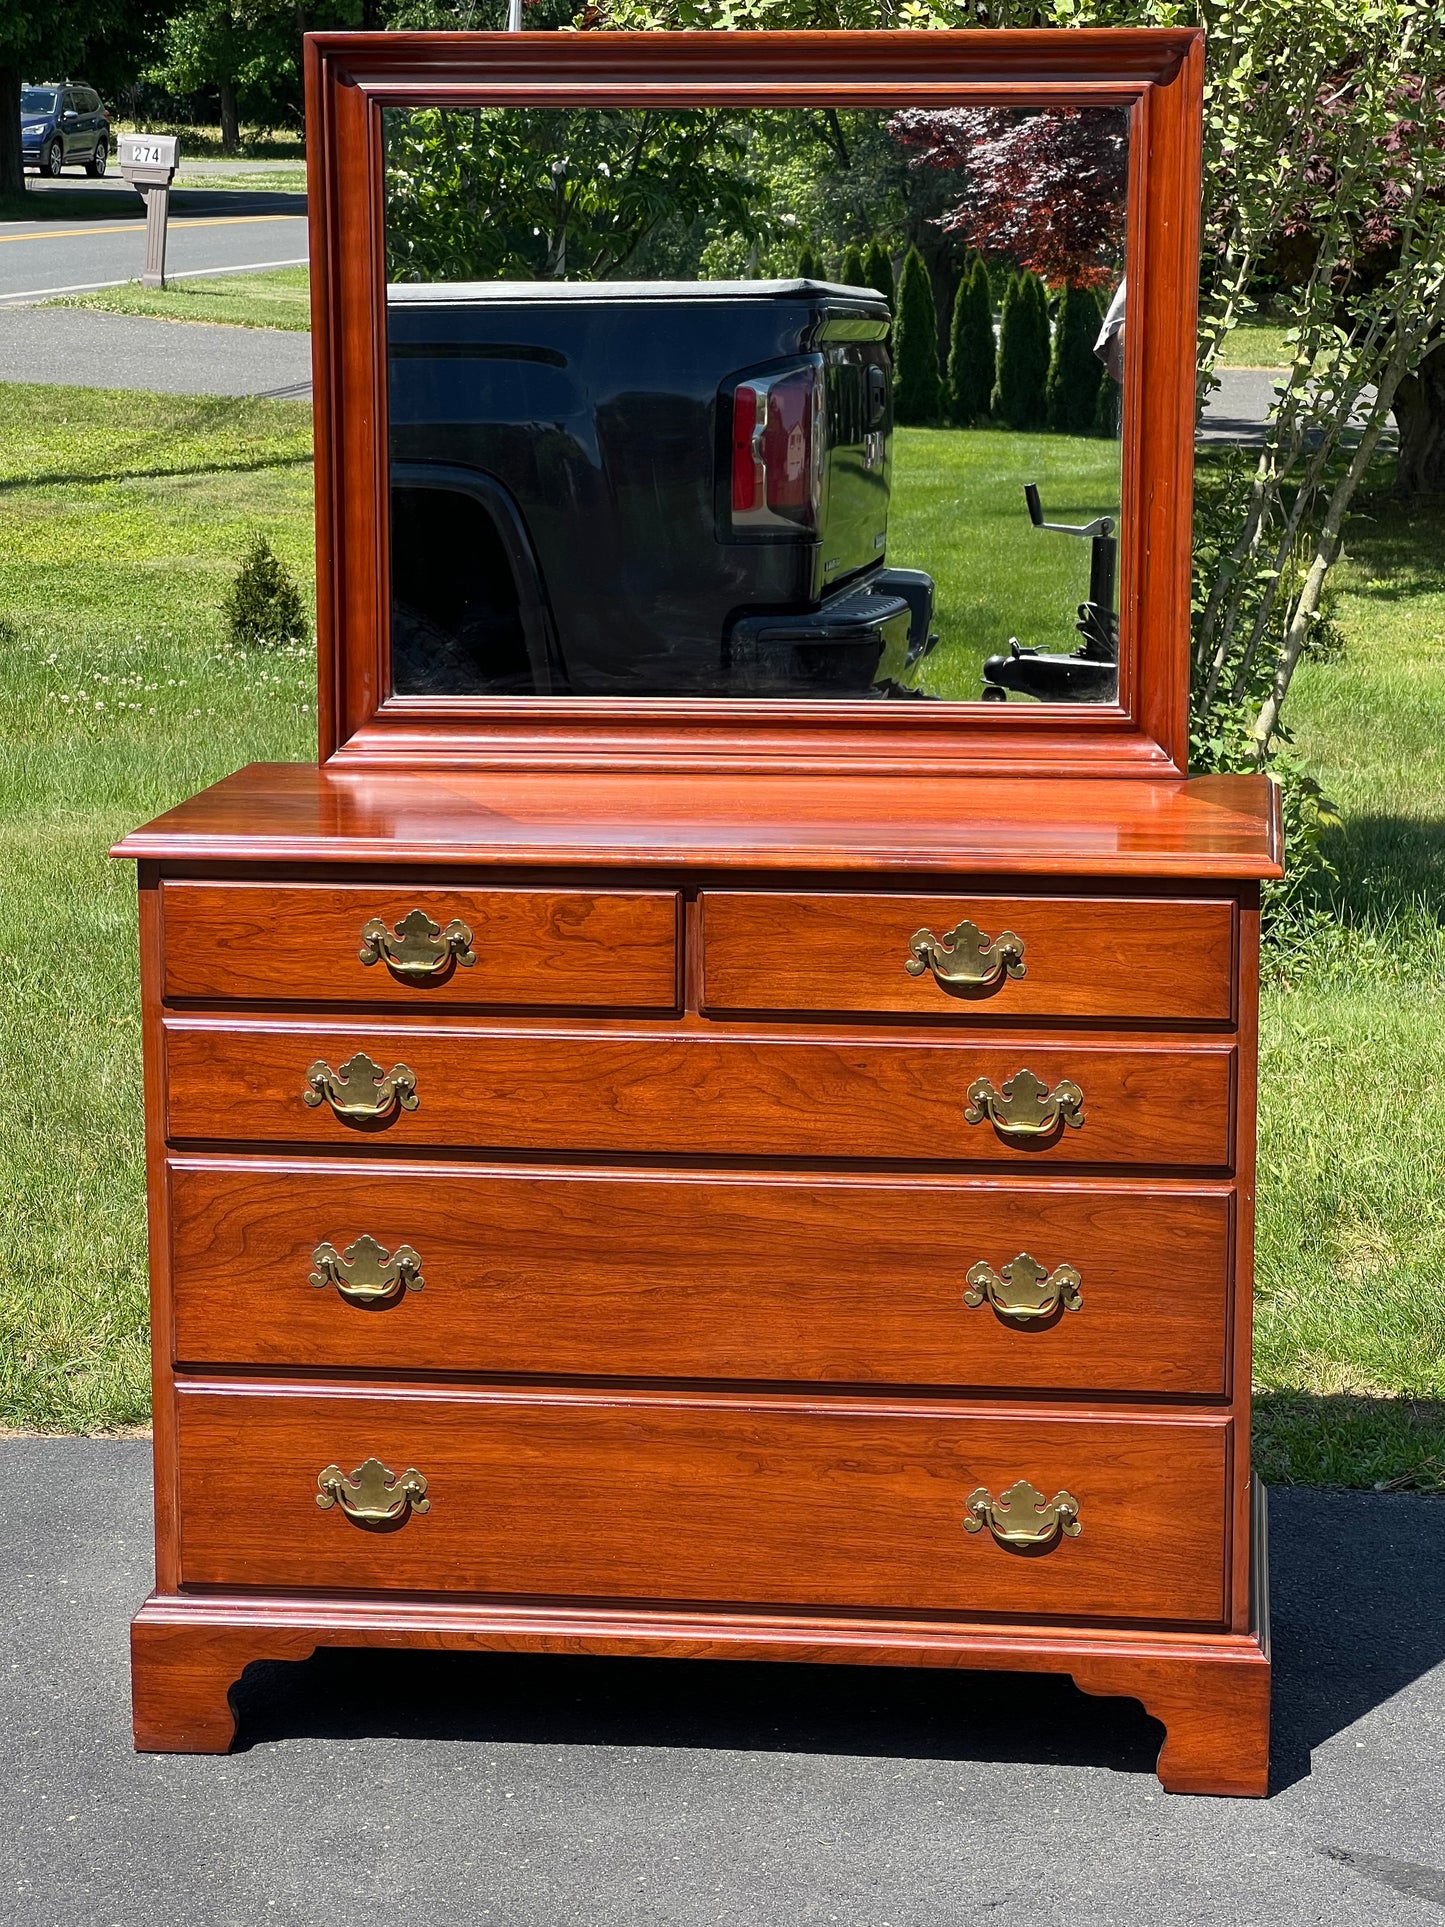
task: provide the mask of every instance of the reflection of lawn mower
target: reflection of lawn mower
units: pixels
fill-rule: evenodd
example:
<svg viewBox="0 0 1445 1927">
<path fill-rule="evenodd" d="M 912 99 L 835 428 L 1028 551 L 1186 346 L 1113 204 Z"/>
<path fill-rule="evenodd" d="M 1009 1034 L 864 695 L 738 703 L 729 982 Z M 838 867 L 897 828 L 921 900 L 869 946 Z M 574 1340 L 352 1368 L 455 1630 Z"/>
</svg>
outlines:
<svg viewBox="0 0 1445 1927">
<path fill-rule="evenodd" d="M 1049 702 L 1113 702 L 1118 696 L 1118 627 L 1114 607 L 1117 542 L 1113 518 L 1101 517 L 1082 527 L 1045 522 L 1036 485 L 1024 487 L 1030 519 L 1035 528 L 1091 539 L 1090 599 L 1079 606 L 1076 627 L 1084 642 L 1073 654 L 1048 653 L 1022 647 L 1015 638 L 1010 640 L 1010 655 L 989 657 L 983 669 L 983 699 L 1002 702 L 1010 690 Z"/>
</svg>

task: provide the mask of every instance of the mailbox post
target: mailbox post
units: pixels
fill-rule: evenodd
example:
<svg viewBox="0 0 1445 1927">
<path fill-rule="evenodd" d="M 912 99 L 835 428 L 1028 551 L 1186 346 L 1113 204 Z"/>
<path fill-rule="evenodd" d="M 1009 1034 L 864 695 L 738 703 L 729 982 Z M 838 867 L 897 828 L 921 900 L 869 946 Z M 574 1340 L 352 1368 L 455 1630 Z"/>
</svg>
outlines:
<svg viewBox="0 0 1445 1927">
<path fill-rule="evenodd" d="M 146 204 L 146 254 L 142 285 L 147 288 L 164 288 L 169 192 L 178 165 L 178 140 L 175 136 L 121 135 L 118 145 L 118 161 L 121 174 L 140 193 Z"/>
</svg>

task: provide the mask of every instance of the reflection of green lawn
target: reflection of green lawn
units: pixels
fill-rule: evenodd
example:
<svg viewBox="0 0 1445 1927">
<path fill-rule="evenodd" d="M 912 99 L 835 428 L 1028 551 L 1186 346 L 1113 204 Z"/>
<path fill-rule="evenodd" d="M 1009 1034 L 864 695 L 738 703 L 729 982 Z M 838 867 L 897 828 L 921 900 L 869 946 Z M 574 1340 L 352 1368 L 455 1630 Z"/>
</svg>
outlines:
<svg viewBox="0 0 1445 1927">
<path fill-rule="evenodd" d="M 981 695 L 981 664 L 988 655 L 1005 651 L 1011 636 L 1028 646 L 1067 651 L 1077 646 L 1076 609 L 1088 592 L 1090 550 L 1088 542 L 1032 529 L 1024 502 L 1023 484 L 1037 482 L 1048 520 L 1082 523 L 1101 513 L 1119 513 L 1119 444 L 1109 440 L 987 430 L 904 429 L 895 431 L 888 562 L 927 570 L 936 581 L 938 647 L 922 669 L 921 684 L 931 695 L 972 701 Z"/>
</svg>

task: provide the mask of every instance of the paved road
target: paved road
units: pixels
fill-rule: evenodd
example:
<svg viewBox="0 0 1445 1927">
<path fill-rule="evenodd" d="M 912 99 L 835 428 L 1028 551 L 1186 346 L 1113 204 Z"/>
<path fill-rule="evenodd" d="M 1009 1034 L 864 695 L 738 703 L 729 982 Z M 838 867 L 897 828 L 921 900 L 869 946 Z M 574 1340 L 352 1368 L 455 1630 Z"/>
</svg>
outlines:
<svg viewBox="0 0 1445 1927">
<path fill-rule="evenodd" d="M 262 395 L 304 399 L 311 398 L 311 339 L 308 333 L 168 321 L 75 309 L 0 305 L 0 382 L 48 383 L 186 394 Z"/>
<path fill-rule="evenodd" d="M 40 300 L 56 293 L 92 289 L 139 278 L 144 264 L 144 211 L 134 190 L 117 178 L 83 185 L 99 210 L 97 214 L 0 223 L 0 304 Z M 292 192 L 186 188 L 173 191 L 167 264 L 168 272 L 178 276 L 305 263 L 308 250 L 305 195 Z M 73 191 L 79 183 L 67 179 L 30 190 L 41 194 Z"/>
<path fill-rule="evenodd" d="M 242 1750 L 225 1759 L 133 1755 L 128 1748 L 125 1626 L 149 1579 L 148 1449 L 142 1441 L 0 1440 L 7 1599 L 0 1650 L 0 1922 L 12 1927 L 389 1927 L 408 1919 L 436 1927 L 826 1927 L 1255 1927 L 1429 1927 L 1445 1906 L 1445 1500 L 1282 1491 L 1273 1495 L 1278 1789 L 1267 1803 L 1165 1797 L 1149 1772 L 1156 1730 L 1130 1702 L 1085 1700 L 1066 1681 L 995 1676 L 505 1656 L 325 1653 L 299 1667 L 255 1667 L 240 1688 Z"/>
</svg>

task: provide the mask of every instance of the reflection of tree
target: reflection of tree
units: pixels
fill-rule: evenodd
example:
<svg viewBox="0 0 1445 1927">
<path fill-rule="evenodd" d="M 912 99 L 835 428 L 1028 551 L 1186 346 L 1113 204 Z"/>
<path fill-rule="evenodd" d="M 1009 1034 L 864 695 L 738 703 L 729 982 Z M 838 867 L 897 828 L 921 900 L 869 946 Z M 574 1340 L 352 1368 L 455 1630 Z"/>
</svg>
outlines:
<svg viewBox="0 0 1445 1927">
<path fill-rule="evenodd" d="M 719 223 L 708 233 L 699 257 L 699 269 L 707 276 L 793 273 L 803 247 L 818 255 L 825 270 L 837 274 L 842 253 L 851 241 L 861 246 L 879 235 L 893 249 L 905 245 L 908 191 L 913 188 L 907 156 L 887 134 L 885 113 L 792 109 L 734 115 L 732 125 L 743 147 L 754 207 L 754 222 L 746 236 Z"/>
<path fill-rule="evenodd" d="M 1026 110 L 991 107 L 936 110 L 905 110 L 891 117 L 890 131 L 905 146 L 917 150 L 912 166 L 961 177 L 939 219 L 944 230 L 990 256 L 1004 256 L 1052 282 L 1094 288 L 1116 280 L 1122 262 L 1127 176 L 1127 120 L 1121 111 L 1099 108 Z"/>
<path fill-rule="evenodd" d="M 650 242 L 669 224 L 718 223 L 745 232 L 752 219 L 742 144 L 724 115 L 698 111 L 590 110 L 418 110 L 388 114 L 386 136 L 387 261 L 390 280 L 514 278 L 604 279 L 638 267 Z"/>
</svg>

